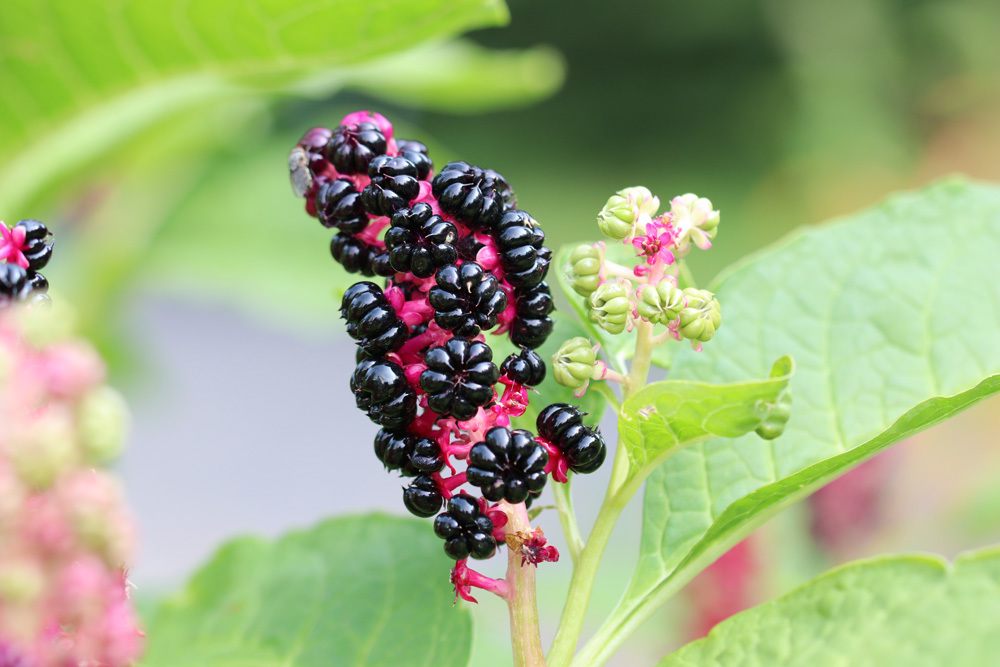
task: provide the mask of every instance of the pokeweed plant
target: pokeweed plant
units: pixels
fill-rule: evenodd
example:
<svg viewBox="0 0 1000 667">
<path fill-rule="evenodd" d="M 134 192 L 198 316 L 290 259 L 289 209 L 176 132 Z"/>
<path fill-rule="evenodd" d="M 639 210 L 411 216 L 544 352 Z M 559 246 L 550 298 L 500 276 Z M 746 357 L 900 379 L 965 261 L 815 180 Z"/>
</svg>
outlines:
<svg viewBox="0 0 1000 667">
<path fill-rule="evenodd" d="M 294 192 L 306 200 L 306 211 L 333 232 L 329 251 L 345 269 L 363 278 L 344 291 L 340 306 L 348 333 L 358 344 L 350 386 L 358 407 L 375 423 L 372 448 L 383 467 L 406 478 L 401 504 L 426 522 L 373 515 L 336 519 L 272 542 L 245 538 L 224 547 L 179 595 L 163 603 L 150 624 L 147 666 L 249 662 L 262 665 L 468 665 L 471 620 L 464 604 L 492 593 L 508 606 L 514 664 L 582 667 L 604 663 L 652 612 L 765 519 L 883 448 L 972 404 L 1000 389 L 1000 286 L 987 280 L 1000 253 L 1000 190 L 953 181 L 898 197 L 868 213 L 799 235 L 734 267 L 709 287 L 697 286 L 684 258 L 712 246 L 721 218 L 709 200 L 688 193 L 664 205 L 647 187 L 628 187 L 612 195 L 596 217 L 603 241 L 550 251 L 539 223 L 520 207 L 510 184 L 496 171 L 454 161 L 437 170 L 422 143 L 396 137 L 391 123 L 376 112 L 349 113 L 335 128 L 312 128 L 291 150 L 289 165 Z M 929 557 L 890 558 L 850 565 L 779 600 L 738 615 L 664 661 L 665 665 L 773 662 L 839 664 L 875 659 L 879 664 L 939 664 L 956 656 L 965 664 L 980 664 L 998 648 L 988 619 L 996 616 L 1000 571 L 994 551 L 963 556 L 955 569 Z M 599 565 L 622 511 L 645 485 L 643 532 L 638 565 L 618 606 L 586 642 L 580 643 Z M 573 572 L 558 630 L 546 654 L 539 629 L 535 584 L 538 568 L 571 567 Z M 584 477 L 605 464 L 612 468 L 601 508 L 586 537 L 576 521 L 570 489 L 592 493 Z M 550 486 L 566 543 L 565 554 L 549 543 L 533 502 Z M 506 549 L 507 569 L 503 578 L 489 576 L 473 565 Z M 554 311 L 549 278 L 562 287 L 576 319 Z M 609 409 L 617 421 L 617 444 L 610 447 L 598 426 Z M 652 379 L 657 366 L 668 370 L 667 380 Z"/>
</svg>

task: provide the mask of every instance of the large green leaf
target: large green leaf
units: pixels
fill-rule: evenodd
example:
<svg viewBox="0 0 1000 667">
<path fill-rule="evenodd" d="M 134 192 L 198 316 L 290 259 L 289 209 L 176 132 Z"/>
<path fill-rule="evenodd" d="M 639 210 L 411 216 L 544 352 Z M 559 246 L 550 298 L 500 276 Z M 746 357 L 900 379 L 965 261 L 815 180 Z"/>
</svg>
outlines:
<svg viewBox="0 0 1000 667">
<path fill-rule="evenodd" d="M 768 517 L 882 449 L 1000 390 L 1000 283 L 994 279 L 1000 250 L 1000 188 L 949 181 L 915 193 L 895 196 L 881 206 L 834 224 L 804 231 L 775 248 L 759 254 L 724 276 L 717 288 L 727 320 L 705 352 L 678 355 L 674 377 L 717 382 L 757 376 L 777 354 L 791 354 L 798 368 L 791 385 L 796 407 L 783 437 L 769 443 L 754 437 L 713 441 L 681 451 L 657 470 L 647 483 L 640 562 L 630 587 L 616 611 L 580 657 L 580 665 L 603 660 L 625 635 L 694 575 Z"/>
<path fill-rule="evenodd" d="M 815 667 L 853 665 L 877 665 L 887 667 L 987 666 L 995 664 L 1000 648 L 997 620 L 1000 616 L 1000 551 L 992 549 L 959 557 L 954 565 L 932 556 L 885 557 L 853 563 L 824 574 L 786 596 L 734 616 L 713 629 L 707 637 L 686 646 L 664 659 L 659 667 L 704 667 L 773 665 Z"/>
<path fill-rule="evenodd" d="M 714 437 L 735 438 L 756 430 L 768 419 L 774 407 L 787 399 L 783 396 L 793 371 L 793 363 L 789 357 L 783 357 L 773 364 L 769 379 L 718 385 L 684 380 L 668 380 L 649 384 L 623 403 L 619 419 L 619 446 L 625 447 L 630 461 L 630 475 L 640 475 L 650 466 L 654 466 L 680 447 L 692 445 Z"/>
<path fill-rule="evenodd" d="M 264 92 L 272 93 L 308 80 L 319 72 L 366 61 L 472 28 L 503 23 L 508 15 L 502 0 L 323 0 L 302 5 L 275 0 L 252 2 L 189 2 L 183 1 L 106 3 L 99 0 L 7 0 L 0 9 L 0 127 L 0 201 L 13 210 L 53 178 L 81 166 L 138 131 L 184 109 L 211 104 L 216 105 Z"/>
<path fill-rule="evenodd" d="M 156 613 L 148 630 L 149 646 L 143 667 L 326 667 L 330 666 L 389 667 L 406 664 L 440 667 L 465 667 L 471 647 L 471 619 L 463 608 L 454 606 L 447 576 L 449 564 L 427 522 L 377 515 L 328 520 L 309 530 L 292 533 L 274 542 L 244 537 L 228 544 L 195 576 L 184 590 L 165 603 Z"/>
</svg>

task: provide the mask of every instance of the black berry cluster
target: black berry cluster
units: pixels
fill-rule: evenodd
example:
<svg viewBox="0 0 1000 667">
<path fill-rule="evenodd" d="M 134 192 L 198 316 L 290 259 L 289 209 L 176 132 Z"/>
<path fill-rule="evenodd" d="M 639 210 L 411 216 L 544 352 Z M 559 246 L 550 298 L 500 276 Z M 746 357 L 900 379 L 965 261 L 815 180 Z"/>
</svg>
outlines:
<svg viewBox="0 0 1000 667">
<path fill-rule="evenodd" d="M 48 301 L 48 281 L 39 271 L 46 266 L 51 258 L 54 247 L 51 234 L 45 225 L 37 220 L 28 219 L 20 221 L 10 228 L 0 221 L 0 263 L 0 294 L 0 308 L 15 302 L 25 302 L 36 303 Z"/>
<path fill-rule="evenodd" d="M 357 404 L 380 428 L 374 442 L 374 452 L 385 468 L 411 479 L 402 494 L 405 507 L 421 518 L 437 515 L 434 530 L 445 542 L 445 552 L 456 560 L 491 557 L 503 541 L 502 512 L 490 503 L 529 503 L 540 494 L 550 473 L 562 466 L 583 472 L 600 465 L 580 430 L 553 438 L 510 427 L 510 420 L 526 412 L 529 389 L 543 382 L 547 370 L 536 350 L 552 332 L 552 296 L 545 279 L 552 256 L 540 226 L 528 213 L 517 208 L 513 190 L 499 173 L 462 162 L 450 162 L 437 174 L 424 144 L 395 138 L 391 124 L 377 113 L 359 112 L 347 115 L 336 129 L 310 129 L 288 157 L 293 189 L 306 199 L 306 211 L 334 232 L 330 254 L 349 271 L 386 278 L 383 286 L 367 280 L 353 284 L 345 293 L 340 309 L 349 335 L 358 343 L 357 365 L 349 383 Z M 496 360 L 486 334 L 506 334 L 520 350 Z M 466 485 L 480 489 L 479 499 L 459 489 Z M 465 461 L 464 473 L 455 467 Z"/>
</svg>

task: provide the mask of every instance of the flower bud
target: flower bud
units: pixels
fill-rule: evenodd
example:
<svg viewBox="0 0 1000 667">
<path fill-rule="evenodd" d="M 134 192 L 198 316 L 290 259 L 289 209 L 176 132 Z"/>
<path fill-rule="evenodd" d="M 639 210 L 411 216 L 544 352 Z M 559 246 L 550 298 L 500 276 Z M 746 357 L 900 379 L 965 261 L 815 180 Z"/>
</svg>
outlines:
<svg viewBox="0 0 1000 667">
<path fill-rule="evenodd" d="M 600 283 L 601 260 L 599 250 L 591 244 L 581 244 L 574 249 L 570 256 L 570 269 L 569 276 L 571 280 L 573 289 L 582 296 L 587 297 L 596 289 Z"/>
<path fill-rule="evenodd" d="M 701 198 L 694 194 L 688 193 L 671 199 L 671 222 L 678 232 L 676 242 L 678 249 L 682 252 L 686 252 L 692 243 L 704 250 L 711 247 L 711 240 L 716 237 L 720 216 L 719 211 L 714 209 L 711 201 L 706 198 Z"/>
<path fill-rule="evenodd" d="M 123 449 L 128 418 L 127 410 L 123 399 L 117 392 L 105 385 L 84 395 L 77 409 L 77 418 L 79 438 L 86 461 L 95 465 L 107 463 L 116 458 Z"/>
<path fill-rule="evenodd" d="M 38 563 L 30 559 L 15 557 L 0 560 L 0 600 L 9 605 L 31 603 L 38 599 L 44 591 L 46 586 L 44 573 Z"/>
<path fill-rule="evenodd" d="M 594 345 L 585 337 L 574 337 L 564 342 L 552 358 L 554 377 L 559 384 L 575 390 L 583 389 L 594 376 L 597 355 Z"/>
<path fill-rule="evenodd" d="M 758 409 L 763 415 L 761 423 L 755 430 L 758 436 L 766 440 L 772 440 L 778 438 L 783 432 L 791 414 L 791 394 L 787 390 L 782 392 L 774 403 L 763 403 L 758 405 Z"/>
<path fill-rule="evenodd" d="M 660 323 L 665 324 L 676 319 L 684 305 L 684 293 L 670 281 L 665 280 L 655 285 L 647 285 L 642 288 L 637 306 L 637 311 L 640 317 L 652 323 Z"/>
<path fill-rule="evenodd" d="M 11 439 L 9 453 L 11 462 L 21 482 L 27 486 L 37 490 L 43 490 L 49 488 L 59 476 L 77 462 L 76 444 L 71 422 L 64 412 L 57 410 L 49 411 L 31 419 L 24 429 L 15 433 Z"/>
<path fill-rule="evenodd" d="M 686 302 L 679 314 L 679 332 L 683 337 L 696 342 L 707 342 L 714 336 L 721 323 L 721 307 L 714 294 L 709 291 L 692 288 L 688 288 L 682 291 Z"/>
<path fill-rule="evenodd" d="M 589 297 L 590 318 L 602 328 L 613 334 L 622 333 L 626 328 L 632 309 L 632 305 L 630 297 L 632 289 L 630 281 L 620 280 L 613 282 L 607 282 L 599 286 Z"/>
<path fill-rule="evenodd" d="M 597 223 L 601 231 L 610 238 L 617 240 L 622 240 L 634 234 L 637 225 L 643 224 L 654 215 L 659 206 L 659 201 L 646 187 L 636 186 L 623 189 L 619 191 L 609 199 L 598 214 Z"/>
</svg>

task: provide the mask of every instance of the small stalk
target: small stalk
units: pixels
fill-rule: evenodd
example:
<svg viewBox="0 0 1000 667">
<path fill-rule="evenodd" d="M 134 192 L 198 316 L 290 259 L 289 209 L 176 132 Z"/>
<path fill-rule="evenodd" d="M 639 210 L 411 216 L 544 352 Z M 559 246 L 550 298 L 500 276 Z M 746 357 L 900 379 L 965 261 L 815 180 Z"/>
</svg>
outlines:
<svg viewBox="0 0 1000 667">
<path fill-rule="evenodd" d="M 584 546 L 583 540 L 580 533 L 573 504 L 571 488 L 572 477 L 565 484 L 552 484 L 553 495 L 569 553 L 575 568 L 579 558 L 580 554 Z"/>
<path fill-rule="evenodd" d="M 508 566 L 506 576 L 509 596 L 507 599 L 509 612 L 512 649 L 515 667 L 546 667 L 546 662 L 541 642 L 536 595 L 536 567 L 529 563 L 522 565 L 520 552 L 508 548 Z M 500 505 L 509 518 L 505 529 L 506 535 L 528 534 L 532 532 L 527 511 L 524 503 L 513 505 L 504 502 Z"/>
</svg>

